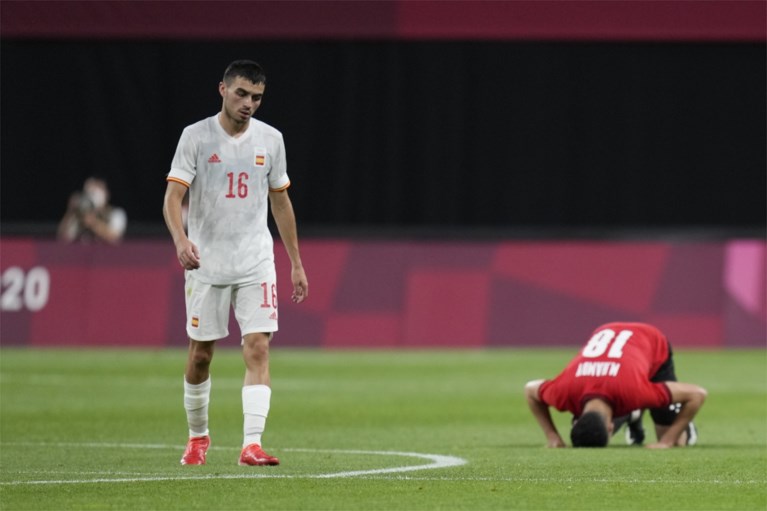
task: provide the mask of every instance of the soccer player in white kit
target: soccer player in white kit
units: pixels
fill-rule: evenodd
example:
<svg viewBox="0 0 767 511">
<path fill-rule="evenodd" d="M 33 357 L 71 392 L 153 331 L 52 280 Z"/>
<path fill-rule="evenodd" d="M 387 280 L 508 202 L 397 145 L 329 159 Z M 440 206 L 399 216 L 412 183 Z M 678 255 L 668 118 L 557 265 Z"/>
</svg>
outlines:
<svg viewBox="0 0 767 511">
<path fill-rule="evenodd" d="M 270 406 L 269 342 L 278 327 L 276 281 L 272 238 L 267 223 L 268 203 L 291 263 L 292 301 L 300 304 L 308 295 L 308 282 L 301 262 L 294 211 L 287 190 L 289 186 L 283 137 L 276 129 L 252 117 L 262 102 L 266 79 L 262 68 L 253 61 L 239 60 L 228 65 L 218 89 L 224 101 L 218 114 L 186 127 L 182 133 L 168 176 L 162 214 L 175 244 L 178 260 L 185 270 L 186 305 L 189 346 L 184 385 L 184 401 L 190 437 L 180 464 L 204 465 L 210 441 L 208 426 L 208 407 L 211 386 L 210 367 L 216 341 L 228 335 L 229 307 L 233 308 L 241 332 L 245 374 L 242 395 L 244 440 L 239 465 L 278 465 L 280 460 L 263 452 L 261 438 Z M 189 191 L 188 236 L 182 222 L 182 200 Z"/>
</svg>

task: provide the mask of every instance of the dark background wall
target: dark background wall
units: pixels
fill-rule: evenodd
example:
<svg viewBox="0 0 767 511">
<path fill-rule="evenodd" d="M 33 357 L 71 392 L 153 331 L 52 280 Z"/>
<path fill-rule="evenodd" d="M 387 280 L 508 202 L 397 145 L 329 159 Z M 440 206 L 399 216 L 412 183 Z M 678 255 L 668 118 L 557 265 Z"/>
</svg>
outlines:
<svg viewBox="0 0 767 511">
<path fill-rule="evenodd" d="M 371 232 L 415 228 L 566 230 L 584 228 L 713 228 L 764 235 L 767 192 L 765 134 L 767 57 L 764 37 L 742 36 L 619 36 L 521 37 L 466 37 L 360 36 L 222 37 L 139 37 L 131 33 L 89 39 L 45 30 L 34 32 L 34 16 L 11 2 L 4 2 L 1 71 L 2 83 L 0 216 L 5 232 L 14 224 L 54 223 L 63 212 L 68 196 L 91 174 L 105 175 L 113 191 L 114 202 L 129 211 L 129 234 L 143 234 L 160 225 L 164 180 L 182 127 L 219 111 L 218 83 L 226 63 L 239 57 L 258 60 L 268 72 L 267 92 L 258 117 L 282 130 L 286 140 L 292 196 L 301 223 L 307 228 Z M 24 22 L 12 28 L 13 15 Z"/>
</svg>

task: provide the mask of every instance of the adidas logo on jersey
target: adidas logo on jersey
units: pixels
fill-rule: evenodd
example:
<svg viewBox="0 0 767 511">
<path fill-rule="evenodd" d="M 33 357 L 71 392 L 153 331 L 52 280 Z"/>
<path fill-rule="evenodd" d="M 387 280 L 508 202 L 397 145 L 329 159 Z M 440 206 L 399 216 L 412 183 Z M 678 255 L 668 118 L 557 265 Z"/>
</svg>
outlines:
<svg viewBox="0 0 767 511">
<path fill-rule="evenodd" d="M 220 163 L 221 161 L 219 157 L 215 152 L 208 160 L 208 163 Z"/>
<path fill-rule="evenodd" d="M 275 310 L 269 317 L 270 320 L 277 320 L 278 318 L 277 313 Z"/>
</svg>

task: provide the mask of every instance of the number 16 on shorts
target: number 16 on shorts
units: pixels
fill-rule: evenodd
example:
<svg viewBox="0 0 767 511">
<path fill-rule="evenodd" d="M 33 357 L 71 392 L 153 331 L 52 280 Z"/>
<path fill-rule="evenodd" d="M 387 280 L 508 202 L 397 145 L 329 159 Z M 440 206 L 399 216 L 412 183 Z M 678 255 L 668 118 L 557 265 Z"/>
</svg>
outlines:
<svg viewBox="0 0 767 511">
<path fill-rule="evenodd" d="M 187 332 L 192 339 L 200 341 L 221 340 L 229 335 L 228 329 L 230 309 L 234 309 L 234 314 L 242 335 L 253 333 L 270 333 L 278 330 L 278 324 L 276 280 L 274 276 L 260 281 L 229 285 L 213 285 L 201 282 L 194 278 L 193 272 L 187 272 L 186 282 Z"/>
</svg>

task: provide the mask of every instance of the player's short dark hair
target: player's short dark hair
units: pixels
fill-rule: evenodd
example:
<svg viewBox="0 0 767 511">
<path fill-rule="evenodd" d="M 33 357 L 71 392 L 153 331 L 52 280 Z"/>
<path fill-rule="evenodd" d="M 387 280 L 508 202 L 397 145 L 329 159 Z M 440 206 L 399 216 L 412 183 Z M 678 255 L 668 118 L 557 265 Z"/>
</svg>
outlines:
<svg viewBox="0 0 767 511">
<path fill-rule="evenodd" d="M 605 447 L 609 441 L 609 436 L 605 420 L 603 416 L 597 412 L 592 411 L 585 413 L 578 418 L 571 430 L 571 440 L 573 447 Z"/>
<path fill-rule="evenodd" d="M 249 60 L 235 60 L 228 65 L 224 73 L 223 79 L 224 83 L 229 84 L 237 77 L 245 78 L 254 84 L 266 84 L 266 77 L 263 68 L 256 62 Z"/>
</svg>

